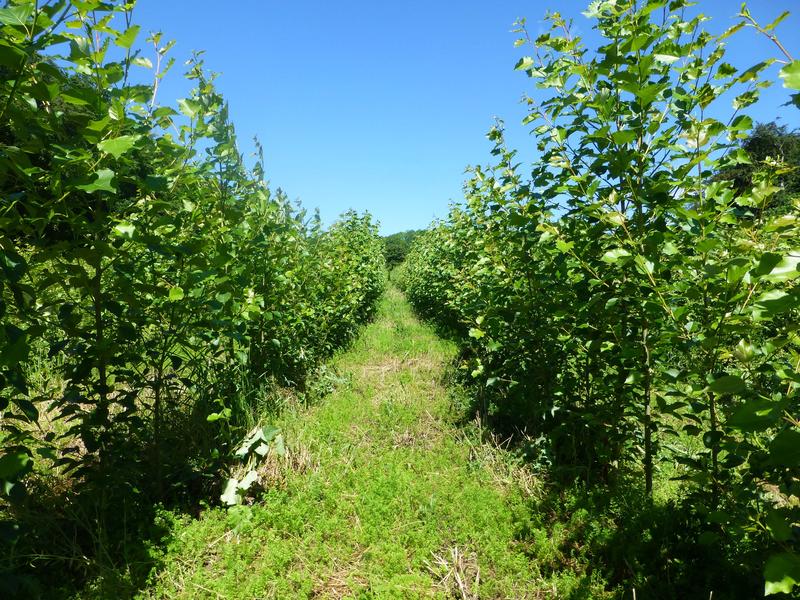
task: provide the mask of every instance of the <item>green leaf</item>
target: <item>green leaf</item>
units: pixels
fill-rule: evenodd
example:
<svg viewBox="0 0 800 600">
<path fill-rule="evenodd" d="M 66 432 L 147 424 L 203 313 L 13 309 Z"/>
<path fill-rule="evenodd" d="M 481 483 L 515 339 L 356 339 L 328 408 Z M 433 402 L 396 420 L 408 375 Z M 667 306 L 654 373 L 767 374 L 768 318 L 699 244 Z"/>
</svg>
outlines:
<svg viewBox="0 0 800 600">
<path fill-rule="evenodd" d="M 234 506 L 238 504 L 240 499 L 238 493 L 238 487 L 239 481 L 235 478 L 229 478 L 220 497 L 221 502 L 227 506 Z"/>
<path fill-rule="evenodd" d="M 740 361 L 746 364 L 752 361 L 756 354 L 756 347 L 745 339 L 741 339 L 733 351 L 734 356 Z"/>
<path fill-rule="evenodd" d="M 796 60 L 781 69 L 779 75 L 784 81 L 784 87 L 789 89 L 800 90 L 800 60 Z"/>
<path fill-rule="evenodd" d="M 798 271 L 798 265 L 800 265 L 800 250 L 783 257 L 771 270 L 768 274 L 763 277 L 765 280 L 777 283 L 781 283 L 795 279 L 800 277 L 800 271 Z"/>
<path fill-rule="evenodd" d="M 654 54 L 653 56 L 655 60 L 664 64 L 671 64 L 679 60 L 678 56 L 663 54 Z"/>
<path fill-rule="evenodd" d="M 231 417 L 232 412 L 230 408 L 226 408 L 221 411 L 216 413 L 211 413 L 206 417 L 207 422 L 215 422 L 219 420 L 227 420 Z"/>
<path fill-rule="evenodd" d="M 740 393 L 746 389 L 746 384 L 740 377 L 732 375 L 725 375 L 713 381 L 709 386 L 709 390 L 717 394 L 723 395 Z"/>
<path fill-rule="evenodd" d="M 556 245 L 557 249 L 562 253 L 567 253 L 575 246 L 573 241 L 568 242 L 561 240 L 557 240 Z"/>
<path fill-rule="evenodd" d="M 606 3 L 602 0 L 592 0 L 587 9 L 587 10 L 580 13 L 584 16 L 591 19 L 596 19 L 602 17 L 602 9 L 605 8 Z"/>
<path fill-rule="evenodd" d="M 777 314 L 790 310 L 797 305 L 797 299 L 793 296 L 782 290 L 771 290 L 761 295 L 755 302 L 755 307 L 759 310 L 764 312 L 771 316 Z"/>
<path fill-rule="evenodd" d="M 782 261 L 782 255 L 770 252 L 767 252 L 762 254 L 759 260 L 759 263 L 756 268 L 752 271 L 753 275 L 760 277 L 767 275 Z"/>
<path fill-rule="evenodd" d="M 244 478 L 237 484 L 237 488 L 244 491 L 248 490 L 252 484 L 256 482 L 258 478 L 258 474 L 255 470 L 251 470 L 246 473 Z"/>
<path fill-rule="evenodd" d="M 622 130 L 614 132 L 611 136 L 615 143 L 621 145 L 626 144 L 631 142 L 637 138 L 637 132 L 633 130 Z"/>
<path fill-rule="evenodd" d="M 727 426 L 737 429 L 741 431 L 750 432 L 763 431 L 774 425 L 780 417 L 783 406 L 781 402 L 776 402 L 770 399 L 757 399 L 755 400 L 749 400 L 732 414 L 726 422 Z"/>
<path fill-rule="evenodd" d="M 76 96 L 71 95 L 66 93 L 59 94 L 59 99 L 66 103 L 75 105 L 76 106 L 85 106 L 90 104 L 90 102 Z"/>
<path fill-rule="evenodd" d="M 141 28 L 139 25 L 133 25 L 123 33 L 115 38 L 114 43 L 118 46 L 127 49 L 131 48 Z"/>
<path fill-rule="evenodd" d="M 142 136 L 140 135 L 123 135 L 103 141 L 97 144 L 98 149 L 103 152 L 118 158 L 131 149 Z"/>
<path fill-rule="evenodd" d="M 784 542 L 790 540 L 793 536 L 793 532 L 791 524 L 786 519 L 783 511 L 774 509 L 767 514 L 766 520 L 766 524 L 775 541 Z"/>
<path fill-rule="evenodd" d="M 125 237 L 132 238 L 135 231 L 135 227 L 132 223 L 126 222 L 119 222 L 114 228 L 115 232 L 119 235 Z"/>
<path fill-rule="evenodd" d="M 740 115 L 731 122 L 730 128 L 732 130 L 739 131 L 743 131 L 752 129 L 753 125 L 753 121 L 751 117 L 746 115 Z"/>
<path fill-rule="evenodd" d="M 469 337 L 479 340 L 485 336 L 485 332 L 482 330 L 478 328 L 470 328 L 468 333 Z"/>
<path fill-rule="evenodd" d="M 643 256 L 638 255 L 633 259 L 636 265 L 640 272 L 646 275 L 653 275 L 655 267 L 654 263 Z"/>
<path fill-rule="evenodd" d="M 616 248 L 605 252 L 601 258 L 601 260 L 607 263 L 612 264 L 618 262 L 620 259 L 629 257 L 631 256 L 630 252 L 624 249 L 620 248 Z"/>
<path fill-rule="evenodd" d="M 21 450 L 16 450 L 4 455 L 0 459 L 0 479 L 10 479 L 12 478 L 21 472 L 29 465 L 31 458 L 27 453 Z"/>
<path fill-rule="evenodd" d="M 27 21 L 33 13 L 33 5 L 29 3 L 23 5 L 0 9 L 0 23 L 7 25 L 16 26 L 25 25 Z"/>
<path fill-rule="evenodd" d="M 794 553 L 784 552 L 770 557 L 766 563 L 764 572 L 765 584 L 765 595 L 770 595 L 780 593 L 791 593 L 795 585 L 800 584 L 800 557 Z"/>
<path fill-rule="evenodd" d="M 284 439 L 282 435 L 277 435 L 275 439 L 275 450 L 276 454 L 280 457 L 284 457 L 286 453 L 285 444 Z"/>
<path fill-rule="evenodd" d="M 523 57 L 517 62 L 515 66 L 515 70 L 529 70 L 535 65 L 533 58 L 529 57 Z"/>
<path fill-rule="evenodd" d="M 132 59 L 131 64 L 145 68 L 153 69 L 153 62 L 148 58 L 138 56 Z"/>
<path fill-rule="evenodd" d="M 779 433 L 772 441 L 769 446 L 769 460 L 770 464 L 781 467 L 800 467 L 800 432 L 796 429 L 788 429 Z"/>
<path fill-rule="evenodd" d="M 650 105 L 656 98 L 666 87 L 664 84 L 653 84 L 637 90 L 635 94 L 642 105 Z"/>
<path fill-rule="evenodd" d="M 184 299 L 185 295 L 184 290 L 179 286 L 172 286 L 169 291 L 169 302 L 176 302 Z"/>
<path fill-rule="evenodd" d="M 76 186 L 77 188 L 88 192 L 105 191 L 115 193 L 116 189 L 111 182 L 115 175 L 114 171 L 107 169 L 102 169 L 96 172 L 95 180 L 89 184 Z"/>
<path fill-rule="evenodd" d="M 256 427 L 248 436 L 243 443 L 234 454 L 237 458 L 244 459 L 249 453 L 254 445 L 260 442 L 267 444 L 274 439 L 280 430 L 271 426 L 266 428 Z M 260 445 L 256 447 L 257 453 L 262 454 L 260 450 Z"/>
<path fill-rule="evenodd" d="M 178 99 L 178 105 L 182 113 L 191 119 L 195 118 L 201 107 L 200 103 L 194 100 L 186 98 L 188 99 Z"/>
<path fill-rule="evenodd" d="M 26 398 L 17 398 L 10 401 L 18 407 L 31 423 L 36 423 L 39 418 L 39 412 L 34 403 Z"/>
<path fill-rule="evenodd" d="M 625 215 L 617 211 L 612 211 L 604 213 L 599 217 L 605 222 L 607 222 L 621 227 L 625 225 L 626 220 Z"/>
</svg>

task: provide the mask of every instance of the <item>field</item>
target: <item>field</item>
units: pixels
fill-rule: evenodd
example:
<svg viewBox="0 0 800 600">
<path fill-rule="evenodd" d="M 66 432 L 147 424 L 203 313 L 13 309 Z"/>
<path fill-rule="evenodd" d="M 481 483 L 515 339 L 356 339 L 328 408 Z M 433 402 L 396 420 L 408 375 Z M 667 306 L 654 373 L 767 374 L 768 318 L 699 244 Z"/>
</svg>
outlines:
<svg viewBox="0 0 800 600">
<path fill-rule="evenodd" d="M 715 598 L 799 597 L 800 583 L 800 134 L 780 122 L 758 123 L 747 113 L 773 83 L 785 90 L 784 112 L 800 109 L 800 64 L 779 32 L 787 14 L 765 25 L 743 5 L 730 29 L 716 35 L 687 0 L 593 0 L 585 12 L 596 47 L 588 47 L 570 19 L 550 12 L 535 36 L 523 19 L 516 23 L 517 70 L 536 91 L 522 100 L 536 159 L 522 162 L 499 120 L 487 135 L 493 147 L 489 164 L 469 168 L 463 199 L 427 228 L 383 236 L 373 215 L 350 210 L 328 224 L 267 183 L 261 144 L 253 160 L 244 159 L 225 98 L 199 52 L 185 66 L 191 93 L 169 106 L 157 95 L 172 66 L 172 42 L 135 24 L 135 2 L 9 0 L 0 9 L 0 596 L 11 598 Z M 741 69 L 728 62 L 729 46 L 766 38 L 774 52 Z"/>
</svg>

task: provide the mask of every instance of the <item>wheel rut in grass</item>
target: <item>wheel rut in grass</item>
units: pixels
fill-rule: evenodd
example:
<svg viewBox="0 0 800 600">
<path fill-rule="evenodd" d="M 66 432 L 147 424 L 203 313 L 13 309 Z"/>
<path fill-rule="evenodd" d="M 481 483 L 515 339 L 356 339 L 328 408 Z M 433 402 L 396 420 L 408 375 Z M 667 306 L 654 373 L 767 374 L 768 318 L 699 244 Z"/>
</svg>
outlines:
<svg viewBox="0 0 800 600">
<path fill-rule="evenodd" d="M 338 381 L 335 390 L 312 408 L 286 412 L 278 421 L 287 442 L 287 459 L 264 476 L 271 481 L 251 506 L 228 511 L 212 508 L 199 519 L 178 526 L 159 570 L 143 597 L 188 598 L 546 598 L 546 587 L 524 543 L 517 541 L 519 529 L 525 526 L 529 497 L 520 482 L 532 482 L 494 445 L 480 442 L 476 425 L 465 429 L 454 424 L 453 395 L 442 381 L 447 365 L 453 360 L 455 348 L 417 320 L 400 291 L 391 287 L 383 300 L 377 318 L 333 365 Z"/>
</svg>

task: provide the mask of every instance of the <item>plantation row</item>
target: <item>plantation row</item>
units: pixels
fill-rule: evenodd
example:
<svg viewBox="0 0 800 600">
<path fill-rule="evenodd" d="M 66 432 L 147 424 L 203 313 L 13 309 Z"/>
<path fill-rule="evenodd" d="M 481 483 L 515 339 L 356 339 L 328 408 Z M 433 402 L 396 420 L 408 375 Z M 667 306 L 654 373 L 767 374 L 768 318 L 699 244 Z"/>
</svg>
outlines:
<svg viewBox="0 0 800 600">
<path fill-rule="evenodd" d="M 756 597 L 762 569 L 768 594 L 791 591 L 800 581 L 800 405 L 799 198 L 784 185 L 799 165 L 785 165 L 777 155 L 758 162 L 740 147 L 753 124 L 745 111 L 769 82 L 763 73 L 777 60 L 768 59 L 743 72 L 725 61 L 726 43 L 748 44 L 748 35 L 767 35 L 775 40 L 785 88 L 800 90 L 800 66 L 774 37 L 775 23 L 761 27 L 743 7 L 740 24 L 718 37 L 706 32 L 703 18 L 686 16 L 687 1 L 592 2 L 587 13 L 604 42 L 591 53 L 559 15 L 549 15 L 550 30 L 531 41 L 522 22 L 519 45 L 532 45 L 536 52 L 516 65 L 537 84 L 528 119 L 540 156 L 527 177 L 506 145 L 501 124 L 490 131 L 496 164 L 471 170 L 465 201 L 415 242 L 399 277 L 415 309 L 460 339 L 483 408 L 501 430 L 524 433 L 537 461 L 592 486 L 626 486 L 630 494 L 655 493 L 683 509 L 657 562 L 672 586 L 681 576 L 681 560 L 697 561 L 707 580 L 683 590 L 691 597 Z M 732 567 L 721 578 L 717 564 Z M 800 93 L 786 99 L 800 106 Z"/>
<path fill-rule="evenodd" d="M 327 230 L 265 185 L 260 159 L 251 173 L 242 162 L 226 104 L 197 56 L 187 70 L 195 89 L 174 108 L 158 105 L 156 93 L 171 64 L 168 45 L 157 33 L 148 39 L 152 57 L 133 50 L 140 29 L 131 22 L 133 3 L 16 1 L 0 10 L 0 274 L 0 509 L 5 515 L 0 541 L 0 570 L 15 567 L 15 554 L 42 551 L 68 561 L 101 550 L 111 556 L 128 542 L 135 517 L 156 501 L 175 502 L 219 495 L 219 478 L 242 438 L 274 400 L 274 389 L 291 386 L 302 392 L 310 372 L 350 339 L 371 313 L 386 284 L 383 246 L 371 217 L 348 213 Z M 39 548 L 28 518 L 37 511 L 68 520 L 91 519 L 42 534 Z M 69 491 L 69 498 L 52 502 L 52 480 Z M 62 548 L 54 539 L 69 538 L 77 547 Z"/>
</svg>

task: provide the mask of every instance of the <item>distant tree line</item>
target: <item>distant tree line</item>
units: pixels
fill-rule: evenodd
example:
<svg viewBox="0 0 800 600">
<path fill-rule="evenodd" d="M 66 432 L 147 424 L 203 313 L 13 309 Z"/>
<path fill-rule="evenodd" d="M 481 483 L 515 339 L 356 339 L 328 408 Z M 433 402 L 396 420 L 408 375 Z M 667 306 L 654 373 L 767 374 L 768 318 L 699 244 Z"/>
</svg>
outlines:
<svg viewBox="0 0 800 600">
<path fill-rule="evenodd" d="M 383 238 L 384 244 L 384 251 L 388 268 L 391 268 L 400 264 L 404 261 L 407 254 L 413 242 L 417 236 L 423 232 L 423 230 L 409 230 L 392 234 Z"/>
</svg>

